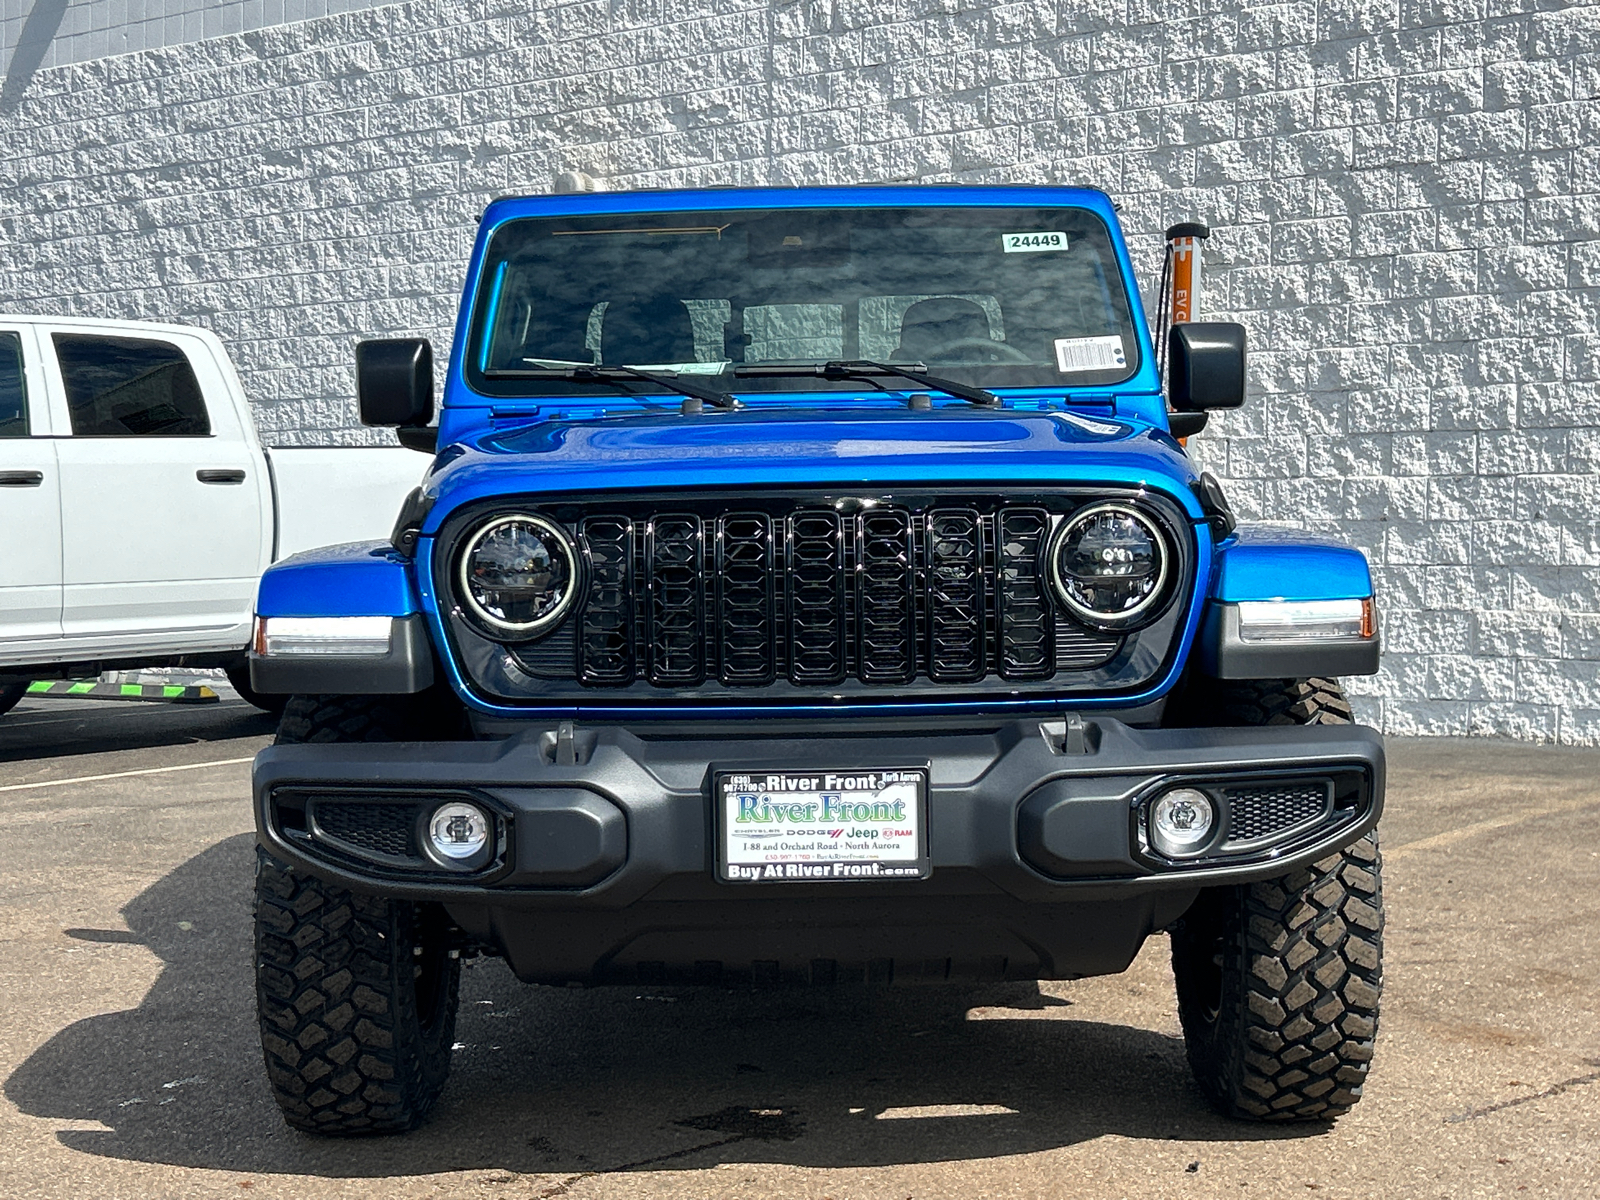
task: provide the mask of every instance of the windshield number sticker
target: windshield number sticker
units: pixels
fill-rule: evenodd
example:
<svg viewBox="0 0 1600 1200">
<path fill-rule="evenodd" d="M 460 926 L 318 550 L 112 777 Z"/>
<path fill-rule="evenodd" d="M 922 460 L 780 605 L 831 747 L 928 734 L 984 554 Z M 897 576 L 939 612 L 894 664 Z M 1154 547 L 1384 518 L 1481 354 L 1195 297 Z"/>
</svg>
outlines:
<svg viewBox="0 0 1600 1200">
<path fill-rule="evenodd" d="M 1121 336 L 1097 336 L 1095 337 L 1061 338 L 1053 340 L 1059 373 L 1078 373 L 1124 369 L 1127 363 Z"/>
<path fill-rule="evenodd" d="M 1058 251 L 1067 251 L 1069 242 L 1064 232 L 1054 231 L 1024 232 L 1002 234 L 1002 241 L 1004 253 L 1020 253 Z"/>
</svg>

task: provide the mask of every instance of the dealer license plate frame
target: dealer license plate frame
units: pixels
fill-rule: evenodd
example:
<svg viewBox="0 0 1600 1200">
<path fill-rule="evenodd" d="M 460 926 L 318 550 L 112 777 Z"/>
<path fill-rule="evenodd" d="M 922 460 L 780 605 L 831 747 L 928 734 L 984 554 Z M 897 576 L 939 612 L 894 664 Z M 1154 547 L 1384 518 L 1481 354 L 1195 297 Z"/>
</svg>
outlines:
<svg viewBox="0 0 1600 1200">
<path fill-rule="evenodd" d="M 931 878 L 929 815 L 930 770 L 927 763 L 886 767 L 844 767 L 827 770 L 749 767 L 712 771 L 712 798 L 714 837 L 714 875 L 721 882 L 740 885 L 912 882 Z M 880 832 L 904 829 L 903 823 L 890 821 L 854 822 L 825 821 L 819 818 L 824 795 L 864 795 L 872 788 L 777 788 L 761 786 L 775 779 L 821 783 L 830 778 L 859 780 L 877 776 L 893 797 L 909 783 L 914 796 L 907 811 L 914 814 L 913 835 L 915 858 L 879 857 L 871 851 L 850 851 L 846 855 L 822 857 L 820 851 L 771 851 L 783 857 L 756 864 L 749 851 L 735 851 L 730 840 L 738 807 L 737 795 L 763 795 L 782 804 L 816 802 L 819 812 L 817 821 L 786 822 L 788 826 L 830 832 L 838 828 L 841 844 L 850 828 L 878 828 Z M 824 841 L 812 835 L 788 841 Z"/>
</svg>

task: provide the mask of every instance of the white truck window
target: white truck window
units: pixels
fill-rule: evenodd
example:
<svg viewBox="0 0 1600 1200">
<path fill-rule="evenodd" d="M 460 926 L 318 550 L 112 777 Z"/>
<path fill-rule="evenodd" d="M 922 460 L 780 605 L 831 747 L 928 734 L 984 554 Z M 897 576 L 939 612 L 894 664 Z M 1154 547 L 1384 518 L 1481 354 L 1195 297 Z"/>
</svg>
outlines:
<svg viewBox="0 0 1600 1200">
<path fill-rule="evenodd" d="M 211 427 L 198 381 L 186 356 L 178 347 L 165 341 L 62 333 L 55 333 L 53 340 L 70 411 L 73 434 L 79 437 L 209 437 Z"/>
<path fill-rule="evenodd" d="M 29 436 L 30 432 L 21 341 L 16 333 L 0 333 L 0 438 L 19 438 Z"/>
</svg>

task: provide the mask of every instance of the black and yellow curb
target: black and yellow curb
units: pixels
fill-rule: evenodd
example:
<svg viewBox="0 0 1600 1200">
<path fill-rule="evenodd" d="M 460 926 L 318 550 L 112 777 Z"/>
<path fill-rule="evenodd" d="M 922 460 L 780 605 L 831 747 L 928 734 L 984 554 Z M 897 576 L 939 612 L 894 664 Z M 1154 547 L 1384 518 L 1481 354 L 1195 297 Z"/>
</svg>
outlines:
<svg viewBox="0 0 1600 1200">
<path fill-rule="evenodd" d="M 214 690 L 204 685 L 121 684 L 85 681 L 37 681 L 30 684 L 27 693 L 29 697 L 62 697 L 197 704 L 218 702 L 220 698 Z"/>
</svg>

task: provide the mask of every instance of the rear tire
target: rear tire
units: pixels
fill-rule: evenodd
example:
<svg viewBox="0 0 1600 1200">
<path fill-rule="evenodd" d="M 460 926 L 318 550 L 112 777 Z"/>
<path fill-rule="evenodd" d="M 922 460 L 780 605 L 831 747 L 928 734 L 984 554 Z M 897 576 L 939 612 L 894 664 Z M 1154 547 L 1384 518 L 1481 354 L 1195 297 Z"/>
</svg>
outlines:
<svg viewBox="0 0 1600 1200">
<path fill-rule="evenodd" d="M 5 717 L 27 693 L 27 683 L 6 683 L 0 686 L 0 717 Z"/>
<path fill-rule="evenodd" d="M 281 715 L 290 698 L 288 695 L 259 693 L 252 687 L 247 662 L 224 668 L 224 672 L 229 682 L 240 698 L 257 708 L 275 715 Z"/>
<path fill-rule="evenodd" d="M 263 1052 L 272 1093 L 290 1127 L 325 1135 L 346 1136 L 400 1132 L 420 1126 L 436 1103 L 449 1072 L 459 998 L 460 962 L 451 948 L 450 925 L 442 907 L 361 894 L 320 880 L 275 859 L 258 850 L 255 915 L 258 1016 Z M 463 716 L 453 697 L 443 691 L 408 697 L 296 696 L 288 700 L 276 740 L 278 744 L 455 739 L 463 735 Z"/>
<path fill-rule="evenodd" d="M 0 685 L 0 715 L 3 715 L 16 705 L 26 695 L 29 684 L 25 683 Z"/>
<path fill-rule="evenodd" d="M 1205 890 L 1172 932 L 1172 954 L 1180 1017 L 1192 1072 L 1206 1099 L 1223 1114 L 1242 1119 L 1286 1121 L 1333 1120 L 1360 1100 L 1373 1053 L 1381 1000 L 1383 911 L 1379 843 L 1375 830 L 1344 850 L 1270 881 Z M 1350 723 L 1351 709 L 1335 680 L 1313 679 L 1217 683 L 1213 693 L 1197 698 L 1197 711 L 1211 711 L 1213 724 L 1248 725 Z"/>
</svg>

